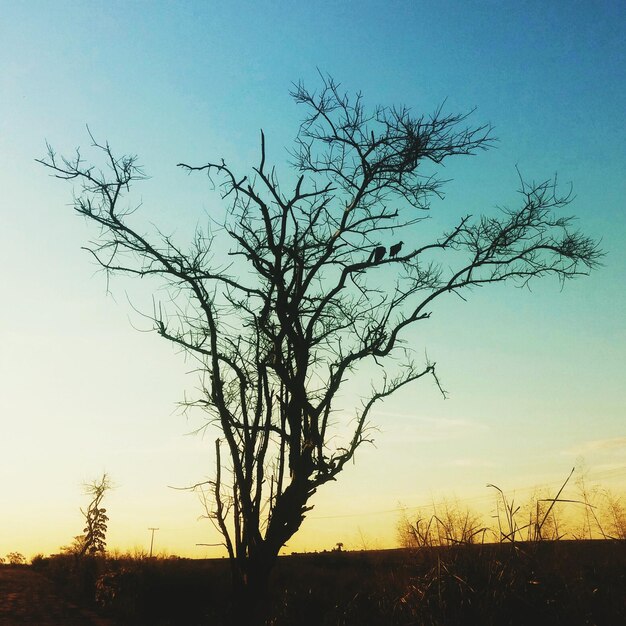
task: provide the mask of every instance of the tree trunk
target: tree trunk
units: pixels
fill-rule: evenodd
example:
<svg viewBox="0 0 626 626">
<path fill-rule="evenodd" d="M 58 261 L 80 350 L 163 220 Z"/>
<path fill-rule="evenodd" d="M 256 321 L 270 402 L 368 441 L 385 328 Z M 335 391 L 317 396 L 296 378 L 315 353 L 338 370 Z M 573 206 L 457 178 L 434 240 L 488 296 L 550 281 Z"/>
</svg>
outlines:
<svg viewBox="0 0 626 626">
<path fill-rule="evenodd" d="M 232 623 L 236 626 L 264 626 L 271 610 L 269 591 L 270 576 L 281 548 L 298 530 L 304 518 L 306 503 L 315 490 L 308 481 L 309 471 L 298 478 L 294 477 L 291 483 L 277 499 L 267 531 L 264 539 L 253 545 L 248 545 L 249 552 L 245 557 L 235 558 L 233 564 L 233 588 Z"/>
<path fill-rule="evenodd" d="M 269 583 L 270 575 L 275 562 L 275 557 L 265 555 L 261 557 L 250 557 L 241 564 L 233 579 L 233 593 L 231 619 L 232 626 L 265 626 L 270 610 Z"/>
</svg>

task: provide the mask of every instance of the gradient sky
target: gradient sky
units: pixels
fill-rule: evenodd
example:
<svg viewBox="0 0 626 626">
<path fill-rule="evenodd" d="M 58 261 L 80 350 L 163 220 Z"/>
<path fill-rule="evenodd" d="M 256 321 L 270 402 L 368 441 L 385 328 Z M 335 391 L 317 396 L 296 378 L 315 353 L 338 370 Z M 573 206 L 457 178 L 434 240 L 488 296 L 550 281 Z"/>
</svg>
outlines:
<svg viewBox="0 0 626 626">
<path fill-rule="evenodd" d="M 188 434 L 201 423 L 180 413 L 175 404 L 196 384 L 182 356 L 158 336 L 136 331 L 145 323 L 128 304 L 145 302 L 146 289 L 126 280 L 114 281 L 107 296 L 105 279 L 81 247 L 94 231 L 71 211 L 71 187 L 50 177 L 33 159 L 44 155 L 46 139 L 62 154 L 89 143 L 84 125 L 119 153 L 137 153 L 151 179 L 137 187 L 147 220 L 185 235 L 215 203 L 202 176 L 188 177 L 174 166 L 223 157 L 242 170 L 256 163 L 260 127 L 265 130 L 271 159 L 286 172 L 286 153 L 302 112 L 287 95 L 294 80 L 317 86 L 317 68 L 332 75 L 349 91 L 361 90 L 367 104 L 405 104 L 427 115 L 444 100 L 450 113 L 477 108 L 472 120 L 494 124 L 497 149 L 449 163 L 442 175 L 450 180 L 445 201 L 433 203 L 433 222 L 446 224 L 452 214 L 485 211 L 516 202 L 517 166 L 527 179 L 543 180 L 557 173 L 565 189 L 571 183 L 577 198 L 569 208 L 584 231 L 600 239 L 607 255 L 602 269 L 561 289 L 555 280 L 534 284 L 532 291 L 501 287 L 476 291 L 467 303 L 451 299 L 438 304 L 431 320 L 412 339 L 436 364 L 450 398 L 444 401 L 428 380 L 403 391 L 376 410 L 376 446 L 363 447 L 343 476 L 314 497 L 315 507 L 287 550 L 330 548 L 340 540 L 348 547 L 393 547 L 399 504 L 412 507 L 453 496 L 490 511 L 489 481 L 521 495 L 535 485 L 558 485 L 581 456 L 594 480 L 620 492 L 626 481 L 625 327 L 626 59 L 623 34 L 626 6 L 622 1 L 414 2 L 23 2 L 4 0 L 0 20 L 0 461 L 0 552 L 53 553 L 81 532 L 82 484 L 107 471 L 117 487 L 108 497 L 110 548 L 148 547 L 150 527 L 158 527 L 154 548 L 193 557 L 224 553 L 195 545 L 220 541 L 193 494 L 167 488 L 195 483 L 213 473 L 212 432 L 204 438 Z"/>
</svg>

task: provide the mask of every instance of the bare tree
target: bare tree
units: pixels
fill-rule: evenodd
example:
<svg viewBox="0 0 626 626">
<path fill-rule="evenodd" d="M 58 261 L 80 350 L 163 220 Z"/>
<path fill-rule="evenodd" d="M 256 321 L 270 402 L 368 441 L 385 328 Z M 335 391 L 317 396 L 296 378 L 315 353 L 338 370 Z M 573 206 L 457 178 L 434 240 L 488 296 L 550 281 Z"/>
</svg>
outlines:
<svg viewBox="0 0 626 626">
<path fill-rule="evenodd" d="M 571 200 L 558 194 L 555 181 L 520 185 L 520 206 L 493 217 L 463 217 L 451 229 L 427 242 L 418 226 L 428 215 L 430 197 L 442 194 L 435 169 L 449 157 L 473 154 L 491 145 L 489 126 L 467 127 L 467 114 L 446 114 L 440 108 L 430 116 L 417 117 L 407 108 L 378 107 L 367 113 L 360 94 L 350 97 L 331 78 L 324 78 L 317 93 L 296 84 L 291 96 L 306 112 L 292 151 L 293 185 L 288 192 L 266 160 L 266 141 L 261 131 L 259 164 L 242 176 L 221 159 L 200 165 L 178 164 L 187 172 L 203 172 L 216 184 L 228 208 L 218 235 L 230 243 L 228 263 L 214 260 L 215 237 L 199 230 L 187 249 L 160 232 L 143 233 L 125 198 L 131 184 L 145 178 L 135 156 L 116 157 L 108 144 L 91 140 L 106 162 L 102 169 L 85 163 L 79 151 L 71 158 L 58 157 L 49 145 L 44 163 L 58 177 L 76 183 L 74 210 L 99 225 L 99 236 L 87 248 L 107 273 L 159 277 L 169 288 L 169 300 L 157 303 L 151 315 L 155 331 L 197 359 L 202 375 L 202 396 L 188 404 L 202 407 L 218 429 L 216 478 L 208 484 L 213 497 L 212 518 L 221 533 L 233 567 L 233 579 L 240 606 L 250 607 L 247 624 L 262 618 L 269 574 L 280 549 L 299 530 L 316 489 L 335 478 L 369 437 L 369 415 L 377 402 L 422 377 L 431 376 L 441 390 L 433 362 L 416 362 L 406 342 L 410 328 L 428 319 L 433 302 L 449 293 L 464 296 L 472 287 L 509 281 L 523 286 L 533 279 L 552 275 L 563 281 L 588 272 L 601 257 L 596 242 L 571 229 L 571 218 L 554 215 Z M 365 376 L 364 367 L 378 368 L 379 378 L 359 407 L 350 409 L 350 437 L 341 439 L 340 393 L 349 381 Z M 396 244 L 398 230 L 403 233 L 404 251 Z M 383 241 L 393 251 L 387 258 Z"/>
</svg>

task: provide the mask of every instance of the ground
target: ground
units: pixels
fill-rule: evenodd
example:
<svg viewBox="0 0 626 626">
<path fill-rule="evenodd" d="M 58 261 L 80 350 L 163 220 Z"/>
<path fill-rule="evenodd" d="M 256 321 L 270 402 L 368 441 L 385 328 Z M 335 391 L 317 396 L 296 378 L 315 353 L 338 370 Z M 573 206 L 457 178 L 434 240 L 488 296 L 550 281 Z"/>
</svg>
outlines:
<svg viewBox="0 0 626 626">
<path fill-rule="evenodd" d="M 271 626 L 480 626 L 527 626 L 538 623 L 554 626 L 613 626 L 626 623 L 626 540 L 550 541 L 468 545 L 362 552 L 337 551 L 280 557 L 273 572 L 269 598 Z M 0 566 L 0 626 L 31 624 L 38 626 L 225 626 L 232 611 L 228 560 L 148 559 L 89 557 L 78 561 L 70 554 L 39 558 L 33 566 Z M 108 621 L 88 611 L 86 607 L 98 610 Z"/>
<path fill-rule="evenodd" d="M 0 626 L 36 625 L 41 626 L 109 626 L 113 623 L 63 600 L 55 594 L 52 583 L 40 574 L 27 567 L 0 566 Z"/>
</svg>

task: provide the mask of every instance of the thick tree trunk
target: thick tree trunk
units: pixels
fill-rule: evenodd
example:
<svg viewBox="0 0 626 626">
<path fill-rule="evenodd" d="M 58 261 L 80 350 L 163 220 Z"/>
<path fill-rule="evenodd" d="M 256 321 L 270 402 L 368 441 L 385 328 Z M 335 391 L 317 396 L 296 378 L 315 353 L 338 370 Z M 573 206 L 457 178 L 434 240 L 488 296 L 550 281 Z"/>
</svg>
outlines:
<svg viewBox="0 0 626 626">
<path fill-rule="evenodd" d="M 275 557 L 266 556 L 259 558 L 249 558 L 240 567 L 233 580 L 233 596 L 231 622 L 232 626 L 264 626 L 269 616 L 270 608 L 269 583 L 271 572 L 275 562 Z"/>
<path fill-rule="evenodd" d="M 301 474 L 300 478 L 293 478 L 291 483 L 277 499 L 264 539 L 252 545 L 247 544 L 248 554 L 242 558 L 235 557 L 233 564 L 233 600 L 232 623 L 237 626 L 264 626 L 271 610 L 269 589 L 270 577 L 281 547 L 298 531 L 307 510 L 306 503 L 315 490 L 308 480 L 310 472 Z M 258 523 L 254 527 L 258 527 Z"/>
</svg>

